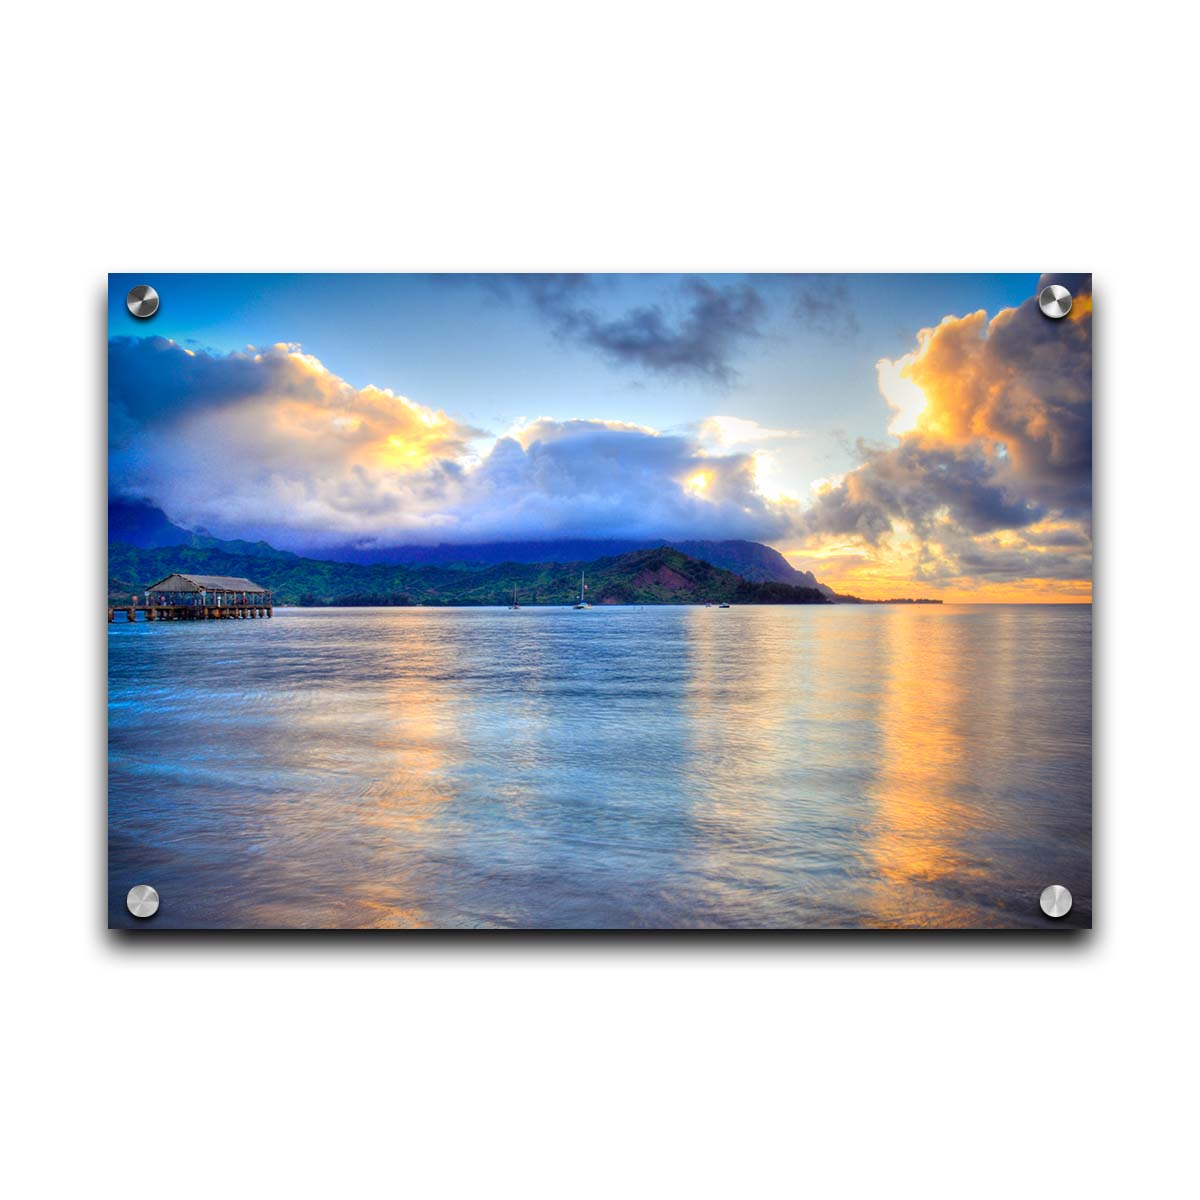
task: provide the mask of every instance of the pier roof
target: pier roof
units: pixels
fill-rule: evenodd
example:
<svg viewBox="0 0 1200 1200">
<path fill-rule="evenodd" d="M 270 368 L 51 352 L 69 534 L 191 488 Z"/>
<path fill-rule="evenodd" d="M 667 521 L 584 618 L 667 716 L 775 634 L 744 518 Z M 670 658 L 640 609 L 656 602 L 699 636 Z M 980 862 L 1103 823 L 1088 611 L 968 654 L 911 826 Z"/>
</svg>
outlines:
<svg viewBox="0 0 1200 1200">
<path fill-rule="evenodd" d="M 270 590 L 244 577 L 232 577 L 173 573 L 163 579 L 149 586 L 146 590 L 151 592 L 158 591 L 200 592 L 205 591 L 248 592 L 260 592 L 265 593 Z"/>
</svg>

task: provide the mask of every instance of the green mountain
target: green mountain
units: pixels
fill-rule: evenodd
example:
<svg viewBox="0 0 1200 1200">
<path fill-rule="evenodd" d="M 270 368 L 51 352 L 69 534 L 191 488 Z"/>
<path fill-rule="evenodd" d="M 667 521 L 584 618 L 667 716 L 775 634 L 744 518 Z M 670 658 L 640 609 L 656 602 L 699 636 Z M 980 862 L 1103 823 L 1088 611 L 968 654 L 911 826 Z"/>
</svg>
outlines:
<svg viewBox="0 0 1200 1200">
<path fill-rule="evenodd" d="M 581 571 L 586 573 L 591 604 L 680 604 L 712 602 L 785 604 L 830 602 L 818 589 L 772 581 L 754 582 L 665 546 L 640 550 L 583 563 L 503 563 L 468 569 L 429 565 L 354 564 L 308 559 L 276 551 L 264 544 L 239 543 L 239 552 L 205 545 L 142 548 L 117 542 L 109 546 L 109 600 L 115 604 L 173 572 L 245 576 L 272 590 L 277 605 L 500 605 L 509 603 L 515 587 L 522 605 L 567 605 L 578 600 Z"/>
<path fill-rule="evenodd" d="M 378 565 L 439 565 L 474 569 L 505 563 L 587 562 L 668 545 L 688 556 L 714 565 L 754 582 L 781 582 L 803 587 L 819 587 L 829 595 L 833 595 L 808 572 L 798 571 L 774 548 L 746 540 L 589 539 L 571 538 L 512 541 L 482 544 L 401 545 L 382 547 L 350 545 L 332 546 L 320 551 L 325 561 Z M 297 557 L 293 552 L 278 550 L 263 541 L 221 540 L 202 530 L 192 531 L 172 523 L 160 509 L 145 502 L 110 498 L 108 508 L 109 542 L 149 548 L 183 546 L 225 550 L 246 555 Z"/>
</svg>

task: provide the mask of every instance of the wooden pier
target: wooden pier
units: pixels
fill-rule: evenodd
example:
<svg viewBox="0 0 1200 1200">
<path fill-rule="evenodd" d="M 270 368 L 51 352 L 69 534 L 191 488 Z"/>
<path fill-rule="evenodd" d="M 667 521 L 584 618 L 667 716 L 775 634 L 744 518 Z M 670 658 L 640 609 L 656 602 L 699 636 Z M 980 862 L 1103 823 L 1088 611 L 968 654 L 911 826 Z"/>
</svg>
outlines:
<svg viewBox="0 0 1200 1200">
<path fill-rule="evenodd" d="M 129 603 L 109 604 L 108 621 L 113 623 L 117 612 L 125 612 L 128 623 L 136 621 L 138 612 L 145 613 L 145 621 L 193 621 L 197 620 L 270 618 L 273 614 L 273 598 L 271 592 L 250 580 L 238 577 L 188 575 L 175 572 L 147 588 L 144 594 L 131 596 Z"/>
<path fill-rule="evenodd" d="M 108 610 L 108 621 L 113 624 L 116 612 L 125 612 L 128 621 L 136 621 L 138 613 L 144 613 L 146 621 L 241 619 L 270 618 L 273 614 L 273 605 L 252 604 L 248 605 L 235 604 L 227 605 L 184 605 L 139 603 L 135 604 L 110 606 Z"/>
</svg>

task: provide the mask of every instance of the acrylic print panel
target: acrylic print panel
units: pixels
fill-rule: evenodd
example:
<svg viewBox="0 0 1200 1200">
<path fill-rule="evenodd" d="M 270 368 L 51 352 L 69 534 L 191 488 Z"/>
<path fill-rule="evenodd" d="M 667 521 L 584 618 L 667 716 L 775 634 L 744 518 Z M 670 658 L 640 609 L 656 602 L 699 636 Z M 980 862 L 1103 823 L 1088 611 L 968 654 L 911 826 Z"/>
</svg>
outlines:
<svg viewBox="0 0 1200 1200">
<path fill-rule="evenodd" d="M 1083 928 L 1091 924 L 1091 281 L 1087 275 L 480 275 L 251 276 L 113 275 L 109 300 L 109 924 L 123 928 Z M 1070 911 L 1048 917 L 1038 901 L 1053 884 L 1070 891 Z M 158 293 L 153 316 L 133 315 L 126 298 L 140 284 Z M 1056 283 L 1059 305 L 1047 316 L 1038 298 Z"/>
</svg>

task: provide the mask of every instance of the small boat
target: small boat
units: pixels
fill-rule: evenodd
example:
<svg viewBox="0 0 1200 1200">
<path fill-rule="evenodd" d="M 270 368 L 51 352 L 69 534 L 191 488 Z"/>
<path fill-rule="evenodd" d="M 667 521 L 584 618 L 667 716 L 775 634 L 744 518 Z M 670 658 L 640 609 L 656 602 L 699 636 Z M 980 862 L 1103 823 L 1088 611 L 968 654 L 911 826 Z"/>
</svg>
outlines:
<svg viewBox="0 0 1200 1200">
<path fill-rule="evenodd" d="M 574 610 L 583 610 L 591 607 L 587 601 L 585 595 L 587 588 L 583 572 L 581 572 L 581 586 L 579 602 L 574 605 Z"/>
<path fill-rule="evenodd" d="M 713 607 L 711 600 L 707 601 L 706 602 L 704 607 L 709 608 Z"/>
<path fill-rule="evenodd" d="M 721 602 L 718 607 L 721 609 L 728 609 L 732 606 L 727 602 Z"/>
<path fill-rule="evenodd" d="M 517 597 L 517 588 L 514 586 L 512 602 L 509 606 L 509 610 L 519 610 L 521 606 L 519 605 Z"/>
</svg>

